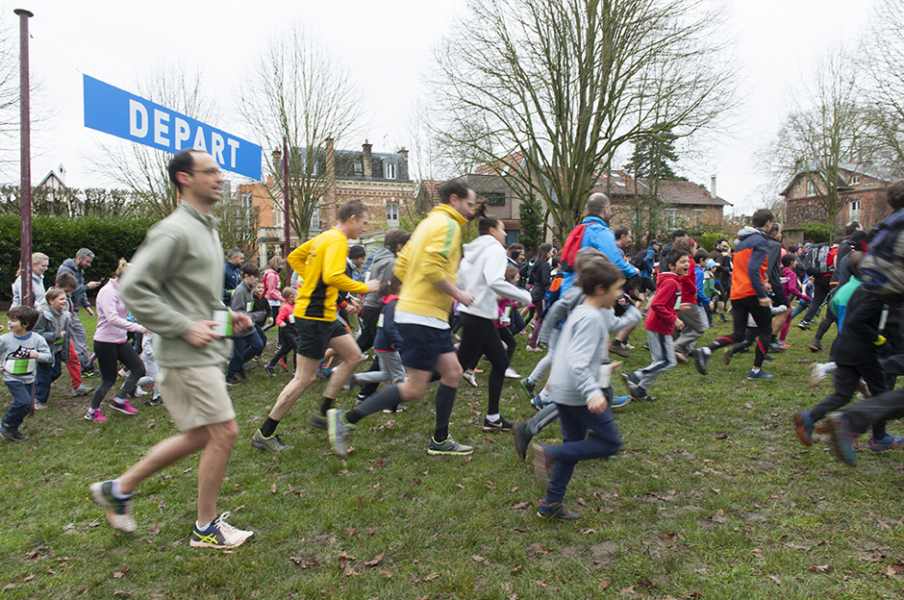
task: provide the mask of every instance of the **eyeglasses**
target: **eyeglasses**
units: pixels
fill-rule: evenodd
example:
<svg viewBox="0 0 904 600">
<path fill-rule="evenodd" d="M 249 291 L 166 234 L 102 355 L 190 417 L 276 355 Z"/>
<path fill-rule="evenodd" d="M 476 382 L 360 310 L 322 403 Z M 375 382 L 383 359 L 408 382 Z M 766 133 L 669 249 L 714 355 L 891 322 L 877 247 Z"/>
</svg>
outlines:
<svg viewBox="0 0 904 600">
<path fill-rule="evenodd" d="M 213 176 L 217 176 L 221 174 L 221 170 L 217 167 L 212 167 L 212 168 L 200 170 L 189 170 L 185 173 L 193 174 L 197 173 L 201 173 Z"/>
</svg>

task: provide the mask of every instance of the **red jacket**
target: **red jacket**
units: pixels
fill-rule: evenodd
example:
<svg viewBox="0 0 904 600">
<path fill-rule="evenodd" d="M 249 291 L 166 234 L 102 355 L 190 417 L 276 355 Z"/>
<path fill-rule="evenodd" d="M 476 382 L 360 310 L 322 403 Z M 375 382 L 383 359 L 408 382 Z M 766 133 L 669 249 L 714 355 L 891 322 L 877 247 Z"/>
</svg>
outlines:
<svg viewBox="0 0 904 600">
<path fill-rule="evenodd" d="M 660 273 L 657 285 L 657 289 L 648 311 L 644 326 L 647 330 L 665 335 L 672 335 L 676 319 L 678 318 L 678 308 L 682 300 L 682 294 L 681 283 L 678 276 L 672 272 Z M 694 302 L 696 295 L 689 300 Z"/>
<path fill-rule="evenodd" d="M 694 260 L 690 258 L 690 265 L 687 274 L 681 277 L 680 278 L 681 290 L 683 302 L 688 303 L 695 304 L 697 300 L 696 273 L 696 264 Z"/>
</svg>

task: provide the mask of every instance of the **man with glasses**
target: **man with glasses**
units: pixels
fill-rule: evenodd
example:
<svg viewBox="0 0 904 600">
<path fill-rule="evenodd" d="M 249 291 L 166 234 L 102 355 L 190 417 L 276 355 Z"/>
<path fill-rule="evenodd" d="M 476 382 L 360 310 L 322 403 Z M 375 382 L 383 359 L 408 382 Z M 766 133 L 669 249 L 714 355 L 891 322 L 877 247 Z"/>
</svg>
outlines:
<svg viewBox="0 0 904 600">
<path fill-rule="evenodd" d="M 225 522 L 229 513 L 216 513 L 216 503 L 228 461 L 238 434 L 238 425 L 220 365 L 229 357 L 228 324 L 237 332 L 253 326 L 247 314 L 227 312 L 221 300 L 223 253 L 211 208 L 220 198 L 223 179 L 214 158 L 204 151 L 188 150 L 175 154 L 167 170 L 181 197 L 177 210 L 152 228 L 120 281 L 120 296 L 139 322 L 156 335 L 157 361 L 160 367 L 158 386 L 166 401 L 165 406 L 181 433 L 160 442 L 119 478 L 90 485 L 94 500 L 104 508 L 111 526 L 127 533 L 137 529 L 132 513 L 134 491 L 142 481 L 188 455 L 202 451 L 198 469 L 197 519 L 189 542 L 192 547 L 235 548 L 253 537 L 253 532 L 240 530 Z"/>
</svg>

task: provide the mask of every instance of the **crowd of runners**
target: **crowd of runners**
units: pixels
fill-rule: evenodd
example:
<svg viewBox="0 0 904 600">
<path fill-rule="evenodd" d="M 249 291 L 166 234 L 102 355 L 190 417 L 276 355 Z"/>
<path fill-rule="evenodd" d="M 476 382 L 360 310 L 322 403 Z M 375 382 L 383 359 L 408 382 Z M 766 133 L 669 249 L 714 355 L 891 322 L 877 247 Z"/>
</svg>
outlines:
<svg viewBox="0 0 904 600">
<path fill-rule="evenodd" d="M 559 250 L 543 243 L 531 258 L 518 243 L 507 247 L 504 221 L 490 214 L 467 183 L 453 180 L 439 186 L 439 202 L 413 232 L 387 231 L 383 245 L 369 257 L 361 246 L 348 246 L 366 231 L 370 216 L 365 204 L 353 200 L 338 208 L 338 223 L 282 258 L 272 258 L 263 274 L 235 248 L 224 255 L 210 208 L 220 199 L 222 173 L 210 154 L 191 150 L 175 155 L 168 171 L 182 198 L 177 211 L 153 227 L 129 264 L 123 259 L 109 281 L 84 281 L 94 255 L 86 248 L 61 266 L 50 290 L 44 288 L 47 255 L 32 255 L 34 308 L 21 305 L 21 277 L 14 285 L 8 333 L 0 337 L 3 379 L 14 399 L 0 426 L 6 440 L 27 439 L 18 429 L 32 409 L 46 409 L 50 386 L 67 366 L 74 396 L 93 393 L 84 418 L 103 424 L 103 402 L 120 374 L 126 379 L 107 406 L 126 415 L 136 415 L 135 398 L 147 394 L 149 405 L 163 404 L 181 433 L 157 444 L 123 475 L 91 485 L 92 495 L 116 530 L 134 532 L 133 497 L 140 482 L 181 458 L 200 451 L 197 514 L 191 546 L 233 548 L 252 538 L 254 533 L 231 526 L 215 506 L 229 457 L 239 435 L 228 387 L 241 384 L 256 360 L 271 377 L 279 370 L 295 371 L 268 415 L 248 439 L 253 447 L 275 453 L 293 450 L 276 430 L 318 377 L 328 379 L 319 401 L 303 400 L 311 426 L 325 429 L 333 452 L 343 460 L 360 421 L 375 413 L 403 411 L 406 402 L 432 394 L 436 421 L 425 447 L 430 455 L 467 456 L 476 450 L 450 435 L 450 420 L 460 383 L 478 384 L 474 373 L 484 357 L 489 363 L 484 431 L 510 431 L 515 453 L 531 461 L 534 475 L 547 492 L 537 507 L 538 516 L 562 521 L 581 518 L 562 504 L 576 463 L 617 453 L 622 445 L 613 412 L 635 401 L 655 401 L 651 392 L 662 374 L 685 363 L 706 375 L 718 351 L 725 364 L 752 354 L 748 380 L 768 382 L 768 361 L 781 359 L 789 326 L 816 330 L 808 348 L 817 353 L 831 325 L 839 330 L 825 363 L 814 363 L 808 376 L 813 385 L 832 374 L 836 390 L 817 405 L 791 415 L 796 438 L 808 447 L 821 425 L 840 459 L 854 466 L 858 434 L 873 430 L 865 446 L 876 452 L 904 445 L 904 436 L 886 433 L 885 422 L 904 416 L 904 391 L 894 391 L 896 375 L 904 373 L 904 343 L 900 302 L 904 297 L 904 180 L 889 185 L 886 197 L 893 214 L 868 234 L 854 221 L 832 243 L 786 246 L 772 212 L 756 210 L 749 226 L 707 251 L 681 229 L 652 240 L 632 256 L 633 231 L 608 226 L 611 206 L 605 194 L 592 194 L 585 203 L 585 217 Z M 500 397 L 506 378 L 518 378 L 537 414 L 527 422 L 510 422 L 500 411 Z M 521 339 L 525 351 L 546 351 L 524 378 L 509 365 Z M 642 346 L 651 355 L 648 366 L 616 376 L 620 365 L 608 355 L 628 356 Z M 86 292 L 102 285 L 96 297 L 97 323 L 91 352 L 79 313 L 94 314 Z M 532 438 L 557 419 L 561 424 L 562 444 L 537 444 Z M 714 323 L 731 321 L 732 331 L 701 347 L 696 343 Z M 267 365 L 261 360 L 270 327 L 278 327 L 278 347 Z M 462 245 L 462 226 L 476 222 L 477 239 Z M 83 382 L 96 368 L 101 380 L 93 390 Z M 351 409 L 339 408 L 343 392 L 355 398 Z M 373 362 L 361 368 L 371 349 Z"/>
</svg>

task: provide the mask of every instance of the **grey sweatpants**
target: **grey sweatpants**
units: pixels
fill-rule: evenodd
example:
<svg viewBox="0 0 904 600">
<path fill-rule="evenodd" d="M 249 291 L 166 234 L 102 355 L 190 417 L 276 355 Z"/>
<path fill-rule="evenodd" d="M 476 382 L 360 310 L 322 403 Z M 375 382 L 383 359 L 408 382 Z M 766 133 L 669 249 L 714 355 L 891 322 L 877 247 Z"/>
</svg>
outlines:
<svg viewBox="0 0 904 600">
<path fill-rule="evenodd" d="M 678 339 L 674 343 L 674 351 L 686 355 L 693 350 L 695 343 L 709 328 L 708 319 L 706 316 L 705 309 L 701 306 L 695 305 L 690 308 L 692 309 L 679 313 L 679 317 L 685 324 Z"/>
<path fill-rule="evenodd" d="M 534 384 L 538 383 L 539 380 L 551 366 L 554 354 L 555 346 L 562 330 L 560 329 L 554 329 L 550 334 L 548 342 L 548 352 L 540 359 L 531 373 L 528 377 L 528 381 Z"/>
<path fill-rule="evenodd" d="M 352 375 L 349 385 L 358 385 L 372 383 L 390 382 L 393 383 L 404 381 L 406 374 L 399 352 L 379 352 L 379 370 L 366 372 Z"/>
<path fill-rule="evenodd" d="M 87 334 L 77 312 L 70 320 L 70 326 L 71 340 L 81 365 L 82 371 L 90 370 L 91 361 L 87 343 Z"/>
<path fill-rule="evenodd" d="M 652 357 L 652 361 L 650 365 L 633 373 L 638 382 L 638 387 L 647 392 L 662 373 L 675 367 L 677 363 L 674 354 L 673 341 L 671 335 L 666 335 L 646 330 L 648 343 Z"/>
</svg>

